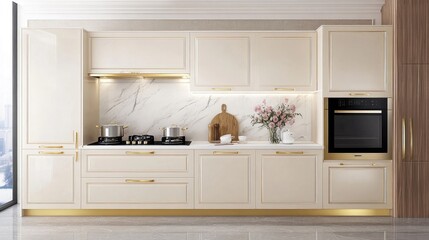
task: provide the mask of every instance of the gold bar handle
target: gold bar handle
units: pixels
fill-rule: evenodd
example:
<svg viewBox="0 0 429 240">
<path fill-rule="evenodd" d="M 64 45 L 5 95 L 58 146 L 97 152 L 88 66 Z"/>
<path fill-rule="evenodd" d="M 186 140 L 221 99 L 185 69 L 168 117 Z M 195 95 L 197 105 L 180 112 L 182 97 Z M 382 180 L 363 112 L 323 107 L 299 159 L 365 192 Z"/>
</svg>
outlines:
<svg viewBox="0 0 429 240">
<path fill-rule="evenodd" d="M 274 88 L 275 91 L 295 91 L 295 88 Z"/>
<path fill-rule="evenodd" d="M 155 154 L 155 151 L 143 152 L 127 151 L 126 150 L 126 154 L 129 155 L 151 155 Z"/>
<path fill-rule="evenodd" d="M 156 181 L 153 179 L 146 180 L 134 179 L 126 179 L 125 182 L 128 183 L 153 183 Z"/>
<path fill-rule="evenodd" d="M 57 155 L 64 154 L 64 152 L 63 151 L 57 152 L 53 152 L 39 151 L 39 154 L 48 155 Z"/>
<path fill-rule="evenodd" d="M 44 149 L 53 149 L 58 148 L 62 148 L 64 147 L 59 145 L 57 146 L 50 146 L 40 145 L 39 148 Z"/>
<path fill-rule="evenodd" d="M 237 151 L 213 151 L 213 154 L 216 155 L 235 155 L 240 153 Z"/>
<path fill-rule="evenodd" d="M 382 112 L 382 110 L 334 110 L 334 113 L 347 114 L 381 114 Z"/>
<path fill-rule="evenodd" d="M 370 94 L 368 93 L 349 93 L 350 96 L 370 96 Z"/>
<path fill-rule="evenodd" d="M 78 162 L 79 154 L 77 150 L 75 153 L 75 162 Z"/>
<path fill-rule="evenodd" d="M 402 160 L 405 160 L 406 156 L 406 119 L 404 118 L 402 118 L 402 137 L 401 142 Z"/>
<path fill-rule="evenodd" d="M 78 133 L 76 130 L 75 135 L 75 149 L 78 149 Z"/>
<path fill-rule="evenodd" d="M 304 153 L 303 151 L 291 152 L 280 151 L 276 151 L 276 154 L 279 155 L 303 155 Z"/>
<path fill-rule="evenodd" d="M 376 166 L 376 165 L 375 163 L 365 164 L 351 164 L 341 163 L 338 165 L 343 166 Z"/>
<path fill-rule="evenodd" d="M 410 161 L 412 161 L 413 157 L 413 123 L 412 118 L 409 118 L 409 127 L 410 143 Z"/>
<path fill-rule="evenodd" d="M 233 89 L 231 88 L 210 88 L 214 91 L 230 91 Z"/>
</svg>

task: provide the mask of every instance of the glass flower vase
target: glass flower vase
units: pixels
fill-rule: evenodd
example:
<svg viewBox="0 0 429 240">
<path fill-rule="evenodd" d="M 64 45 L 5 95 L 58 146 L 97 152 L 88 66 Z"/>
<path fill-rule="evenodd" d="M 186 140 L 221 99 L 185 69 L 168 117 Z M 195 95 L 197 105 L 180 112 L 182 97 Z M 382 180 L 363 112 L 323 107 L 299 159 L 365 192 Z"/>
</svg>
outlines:
<svg viewBox="0 0 429 240">
<path fill-rule="evenodd" d="M 276 144 L 280 143 L 281 139 L 279 133 L 278 128 L 270 128 L 268 129 L 269 131 L 269 142 L 272 144 Z"/>
</svg>

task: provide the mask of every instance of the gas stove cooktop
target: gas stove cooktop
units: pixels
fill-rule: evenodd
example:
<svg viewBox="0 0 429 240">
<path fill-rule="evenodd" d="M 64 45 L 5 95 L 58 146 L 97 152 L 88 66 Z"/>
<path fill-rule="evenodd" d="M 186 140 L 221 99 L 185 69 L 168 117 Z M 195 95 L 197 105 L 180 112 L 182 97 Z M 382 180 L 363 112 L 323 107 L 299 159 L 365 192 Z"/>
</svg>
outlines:
<svg viewBox="0 0 429 240">
<path fill-rule="evenodd" d="M 149 145 L 158 145 L 156 146 L 165 145 L 182 145 L 189 146 L 191 143 L 191 141 L 186 141 L 184 136 L 180 137 L 164 137 L 163 136 L 162 141 L 154 141 L 154 140 L 153 136 L 149 135 L 131 135 L 127 141 L 122 141 L 122 137 L 106 138 L 108 137 L 99 137 L 98 142 L 95 142 L 88 145 L 94 146 L 95 145 L 103 146 L 122 145 L 132 146 Z"/>
</svg>

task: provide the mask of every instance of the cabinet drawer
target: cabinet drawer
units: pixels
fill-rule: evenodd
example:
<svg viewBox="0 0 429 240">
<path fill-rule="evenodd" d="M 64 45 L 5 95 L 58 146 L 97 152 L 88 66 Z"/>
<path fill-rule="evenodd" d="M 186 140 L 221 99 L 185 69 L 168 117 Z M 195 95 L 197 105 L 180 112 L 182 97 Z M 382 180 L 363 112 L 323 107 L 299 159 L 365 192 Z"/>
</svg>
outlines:
<svg viewBox="0 0 429 240">
<path fill-rule="evenodd" d="M 193 177 L 193 151 L 179 151 L 157 150 L 133 150 L 97 150 L 83 151 L 83 166 L 82 173 L 83 177 Z"/>
<path fill-rule="evenodd" d="M 170 209 L 193 208 L 193 179 L 177 178 L 134 178 L 130 179 L 124 178 L 82 178 L 82 207 L 85 209 L 145 209 L 149 208 L 156 209 Z"/>
<path fill-rule="evenodd" d="M 342 162 L 336 161 L 326 161 L 323 169 L 324 173 L 324 208 L 392 208 L 392 165 L 391 161 L 346 161 Z"/>
</svg>

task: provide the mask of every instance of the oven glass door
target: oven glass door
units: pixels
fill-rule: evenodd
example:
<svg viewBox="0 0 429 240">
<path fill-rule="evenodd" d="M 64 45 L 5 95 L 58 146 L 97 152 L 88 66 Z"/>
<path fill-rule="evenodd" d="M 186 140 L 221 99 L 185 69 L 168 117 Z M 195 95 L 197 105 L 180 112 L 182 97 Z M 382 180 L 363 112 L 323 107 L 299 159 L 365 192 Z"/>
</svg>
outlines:
<svg viewBox="0 0 429 240">
<path fill-rule="evenodd" d="M 334 153 L 382 153 L 387 152 L 387 110 L 334 110 L 330 112 L 329 125 L 329 152 Z"/>
</svg>

